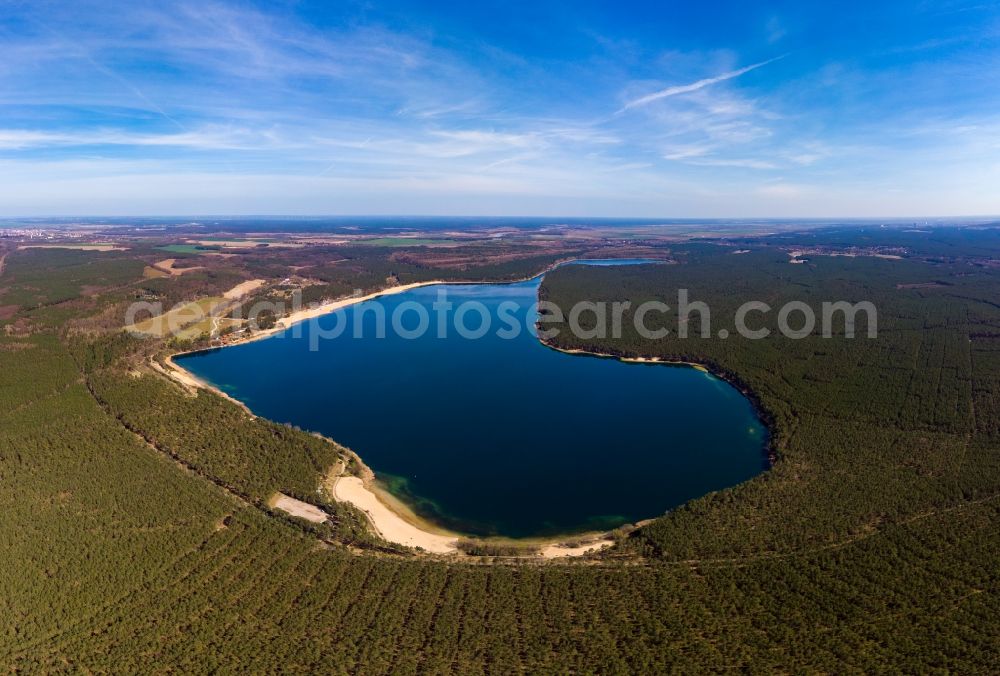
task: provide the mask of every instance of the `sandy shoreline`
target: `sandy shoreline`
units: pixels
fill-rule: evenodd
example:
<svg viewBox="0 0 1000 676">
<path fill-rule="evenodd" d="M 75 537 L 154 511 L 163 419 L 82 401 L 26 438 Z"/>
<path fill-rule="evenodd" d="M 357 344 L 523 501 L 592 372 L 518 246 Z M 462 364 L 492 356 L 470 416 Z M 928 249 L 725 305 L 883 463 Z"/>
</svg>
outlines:
<svg viewBox="0 0 1000 676">
<path fill-rule="evenodd" d="M 357 304 L 385 296 L 394 295 L 418 288 L 451 283 L 440 280 L 417 282 L 392 287 L 362 296 L 354 296 L 298 310 L 278 320 L 274 328 L 268 331 L 275 333 L 279 333 L 288 329 L 295 325 L 336 311 Z"/>
<path fill-rule="evenodd" d="M 260 330 L 251 335 L 242 337 L 223 345 L 175 353 L 170 356 L 175 357 L 229 347 L 265 339 L 282 333 L 299 324 L 354 305 L 376 299 L 384 296 L 393 295 L 421 287 L 445 284 L 468 284 L 464 282 L 451 282 L 440 280 L 420 282 L 392 287 L 362 296 L 353 296 L 324 303 L 311 307 L 303 308 L 278 319 L 272 328 Z"/>
<path fill-rule="evenodd" d="M 757 394 L 736 375 L 722 371 L 706 364 L 681 360 L 673 360 L 656 357 L 630 357 L 609 353 L 576 349 L 561 348 L 543 339 L 538 340 L 544 346 L 555 351 L 567 354 L 617 360 L 624 363 L 653 364 L 688 367 L 700 371 L 729 384 L 750 401 L 755 413 L 766 429 L 768 437 L 768 443 L 764 451 L 770 467 L 776 462 L 778 457 L 776 448 L 774 444 L 773 424 L 774 418 L 763 405 Z"/>
<path fill-rule="evenodd" d="M 540 343 L 546 347 L 555 351 L 567 354 L 585 356 L 613 359 L 626 363 L 657 364 L 689 367 L 695 370 L 709 374 L 723 379 L 701 363 L 678 360 L 669 360 L 656 357 L 625 357 L 609 353 L 597 352 L 579 349 L 569 349 L 556 346 L 545 340 L 540 339 Z"/>
<path fill-rule="evenodd" d="M 337 477 L 333 486 L 333 496 L 336 500 L 349 503 L 365 513 L 377 534 L 386 541 L 421 549 L 430 553 L 443 554 L 458 553 L 457 545 L 459 538 L 455 536 L 437 534 L 421 529 L 405 520 L 388 507 L 372 490 L 365 486 L 361 478 L 351 475 Z"/>
<path fill-rule="evenodd" d="M 429 280 L 390 287 L 362 296 L 351 296 L 295 311 L 277 320 L 273 328 L 258 332 L 247 338 L 230 343 L 226 347 L 269 337 L 283 332 L 298 324 L 356 304 L 372 300 L 385 296 L 394 295 L 418 288 L 440 285 L 469 286 L 478 285 L 503 285 L 518 284 L 539 278 L 558 267 L 576 259 L 570 259 L 556 262 L 536 274 L 515 280 L 485 281 Z"/>
</svg>

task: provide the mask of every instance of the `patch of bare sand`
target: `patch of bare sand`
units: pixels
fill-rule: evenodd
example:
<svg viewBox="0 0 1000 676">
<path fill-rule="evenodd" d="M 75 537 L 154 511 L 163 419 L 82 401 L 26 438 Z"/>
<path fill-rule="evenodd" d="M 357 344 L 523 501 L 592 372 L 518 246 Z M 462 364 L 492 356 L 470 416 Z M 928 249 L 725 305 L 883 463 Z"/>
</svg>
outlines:
<svg viewBox="0 0 1000 676">
<path fill-rule="evenodd" d="M 293 516 L 307 520 L 313 523 L 324 523 L 327 519 L 327 514 L 317 507 L 281 493 L 275 493 L 268 501 L 268 505 L 273 508 L 283 511 Z"/>
<path fill-rule="evenodd" d="M 202 269 L 202 266 L 196 266 L 181 268 L 175 267 L 177 259 L 171 258 L 155 263 L 152 267 L 173 276 L 184 274 L 184 273 Z"/>
<path fill-rule="evenodd" d="M 242 282 L 223 294 L 226 299 L 234 300 L 241 298 L 251 293 L 265 284 L 265 280 L 261 279 L 255 279 Z"/>
<path fill-rule="evenodd" d="M 610 539 L 602 539 L 591 542 L 574 546 L 568 546 L 557 544 L 547 545 L 540 550 L 540 555 L 544 558 L 556 558 L 581 556 L 589 553 L 598 551 L 606 547 L 613 545 L 614 541 Z"/>
</svg>

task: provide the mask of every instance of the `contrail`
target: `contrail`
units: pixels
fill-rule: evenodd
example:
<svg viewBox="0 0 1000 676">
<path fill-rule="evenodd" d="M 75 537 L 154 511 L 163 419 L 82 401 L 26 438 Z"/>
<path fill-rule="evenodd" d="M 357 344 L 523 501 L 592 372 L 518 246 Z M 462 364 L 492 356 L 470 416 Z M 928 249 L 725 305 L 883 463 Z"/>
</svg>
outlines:
<svg viewBox="0 0 1000 676">
<path fill-rule="evenodd" d="M 188 131 L 187 127 L 170 115 L 161 107 L 151 100 L 137 87 L 114 70 L 100 63 L 93 58 L 90 53 L 80 48 L 85 58 L 96 70 L 113 79 L 128 89 L 139 99 L 151 109 L 185 132 Z"/>
<path fill-rule="evenodd" d="M 43 30 L 65 44 L 71 45 L 70 50 L 81 56 L 94 68 L 104 75 L 114 80 L 129 90 L 150 109 L 160 115 L 183 131 L 189 131 L 186 126 L 170 115 L 160 106 L 147 97 L 140 89 L 127 79 L 111 68 L 97 61 L 86 46 L 82 44 L 76 44 L 64 37 L 62 33 L 37 18 L 31 20 Z"/>
<path fill-rule="evenodd" d="M 642 106 L 657 100 L 681 94 L 692 92 L 717 83 L 738 77 L 746 73 L 784 58 L 788 54 L 757 63 L 710 78 L 703 79 L 689 84 L 669 87 L 627 102 L 617 113 L 623 112 L 632 108 Z"/>
</svg>

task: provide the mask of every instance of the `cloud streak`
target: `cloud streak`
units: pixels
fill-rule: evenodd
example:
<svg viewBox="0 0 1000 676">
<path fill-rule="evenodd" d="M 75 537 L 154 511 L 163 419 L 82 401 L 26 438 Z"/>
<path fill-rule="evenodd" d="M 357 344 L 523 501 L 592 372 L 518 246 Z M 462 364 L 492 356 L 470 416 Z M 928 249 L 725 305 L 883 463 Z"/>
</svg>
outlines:
<svg viewBox="0 0 1000 676">
<path fill-rule="evenodd" d="M 783 55 L 771 59 L 721 74 L 717 76 L 700 80 L 689 84 L 672 86 L 632 100 L 626 103 L 617 113 L 622 113 L 634 108 L 640 107 L 661 99 L 697 91 L 721 82 L 736 78 L 742 75 L 782 59 L 788 55 Z"/>
</svg>

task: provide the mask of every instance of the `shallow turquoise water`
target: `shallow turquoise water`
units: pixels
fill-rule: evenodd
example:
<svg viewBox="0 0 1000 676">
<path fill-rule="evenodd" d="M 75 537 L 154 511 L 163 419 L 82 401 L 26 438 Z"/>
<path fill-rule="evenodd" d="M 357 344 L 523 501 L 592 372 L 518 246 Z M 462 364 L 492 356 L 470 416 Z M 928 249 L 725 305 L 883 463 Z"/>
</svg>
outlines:
<svg viewBox="0 0 1000 676">
<path fill-rule="evenodd" d="M 766 432 L 746 398 L 724 381 L 692 368 L 642 364 L 560 353 L 542 346 L 531 329 L 539 279 L 507 285 L 435 285 L 377 299 L 307 322 L 269 339 L 178 358 L 184 367 L 246 403 L 256 414 L 325 434 L 354 449 L 389 488 L 420 513 L 450 528 L 477 535 L 533 536 L 607 528 L 658 515 L 690 499 L 743 481 L 766 469 Z M 471 300 L 482 304 L 465 313 L 464 326 L 476 329 L 487 313 L 492 329 L 476 340 L 457 335 L 452 315 L 441 332 L 433 304 L 442 302 L 441 294 L 456 306 Z M 413 339 L 394 332 L 391 319 L 396 312 L 404 333 L 418 329 L 420 306 L 427 312 L 429 331 Z M 514 338 L 499 337 L 504 317 L 518 317 L 522 331 Z M 385 338 L 377 337 L 377 305 L 386 315 Z M 344 327 L 340 337 L 318 339 L 338 327 Z"/>
</svg>

